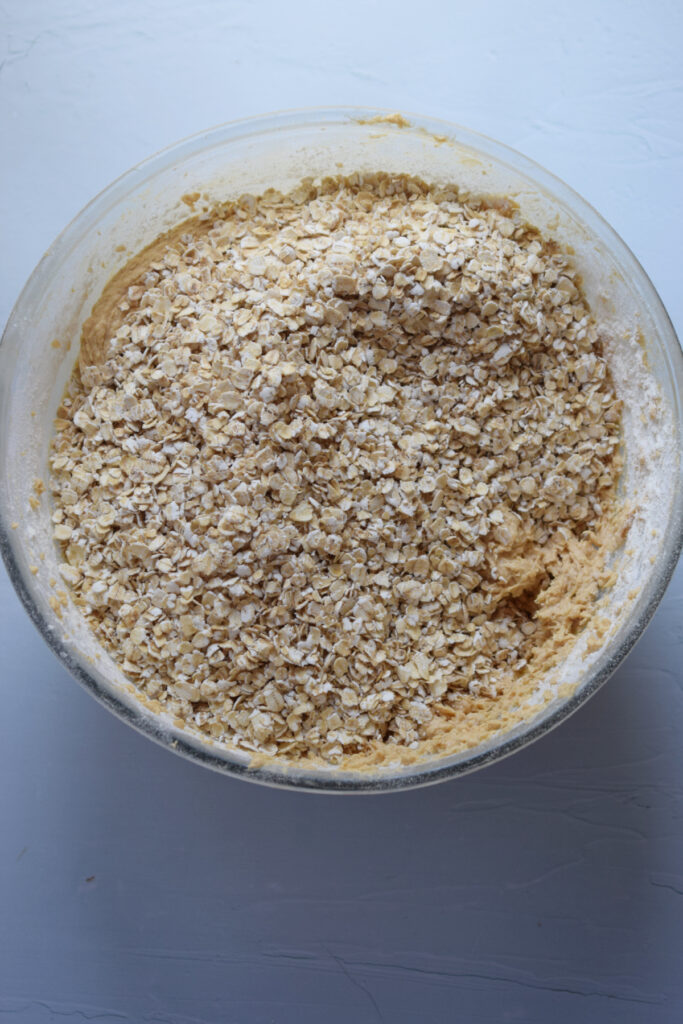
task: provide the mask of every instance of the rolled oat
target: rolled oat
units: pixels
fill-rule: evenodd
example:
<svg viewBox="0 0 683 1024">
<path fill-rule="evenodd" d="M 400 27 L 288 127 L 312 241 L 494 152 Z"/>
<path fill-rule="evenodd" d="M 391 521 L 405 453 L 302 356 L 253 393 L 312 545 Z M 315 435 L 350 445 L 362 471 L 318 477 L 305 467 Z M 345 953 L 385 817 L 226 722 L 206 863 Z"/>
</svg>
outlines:
<svg viewBox="0 0 683 1024">
<path fill-rule="evenodd" d="M 153 245 L 113 279 L 84 328 L 80 362 L 60 408 L 51 458 L 51 483 L 64 582 L 97 636 L 139 689 L 193 728 L 234 747 L 289 759 L 320 758 L 336 764 L 346 757 L 422 748 L 456 717 L 512 706 L 547 653 L 584 628 L 605 566 L 597 536 L 614 511 L 621 415 L 595 324 L 568 256 L 520 218 L 512 202 L 474 198 L 408 177 L 376 174 L 305 182 L 292 193 L 245 196 L 186 223 Z"/>
</svg>

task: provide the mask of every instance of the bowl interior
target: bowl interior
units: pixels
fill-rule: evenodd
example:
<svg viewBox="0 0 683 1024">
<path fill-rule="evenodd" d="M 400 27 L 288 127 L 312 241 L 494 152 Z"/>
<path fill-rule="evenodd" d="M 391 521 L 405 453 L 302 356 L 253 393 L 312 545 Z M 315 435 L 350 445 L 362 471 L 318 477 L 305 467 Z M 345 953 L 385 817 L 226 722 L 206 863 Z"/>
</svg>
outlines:
<svg viewBox="0 0 683 1024">
<path fill-rule="evenodd" d="M 33 273 L 11 316 L 0 349 L 0 537 L 11 576 L 34 621 L 71 671 L 114 711 L 157 740 L 215 768 L 275 784 L 334 789 L 403 788 L 468 770 L 510 752 L 562 719 L 611 673 L 647 623 L 675 566 L 681 539 L 680 467 L 682 358 L 677 340 L 654 289 L 630 252 L 598 215 L 569 188 L 526 159 L 489 140 L 449 125 L 415 117 L 406 125 L 361 112 L 339 110 L 280 115 L 226 125 L 179 144 L 135 168 L 95 199 L 60 236 Z M 59 606 L 58 553 L 51 539 L 49 498 L 35 481 L 47 481 L 47 458 L 55 413 L 76 359 L 81 326 L 109 278 L 135 252 L 190 214 L 186 196 L 201 193 L 197 206 L 246 193 L 294 187 L 302 178 L 369 170 L 411 173 L 433 182 L 454 182 L 472 193 L 512 196 L 526 219 L 572 249 L 592 309 L 603 326 L 605 344 L 617 388 L 624 401 L 624 499 L 632 503 L 634 515 L 625 544 L 617 555 L 618 579 L 603 611 L 612 623 L 609 641 L 591 652 L 587 636 L 579 637 L 560 667 L 549 674 L 523 724 L 475 748 L 446 758 L 362 773 L 290 767 L 248 769 L 248 757 L 177 728 L 169 717 L 149 711 L 70 603 Z"/>
</svg>

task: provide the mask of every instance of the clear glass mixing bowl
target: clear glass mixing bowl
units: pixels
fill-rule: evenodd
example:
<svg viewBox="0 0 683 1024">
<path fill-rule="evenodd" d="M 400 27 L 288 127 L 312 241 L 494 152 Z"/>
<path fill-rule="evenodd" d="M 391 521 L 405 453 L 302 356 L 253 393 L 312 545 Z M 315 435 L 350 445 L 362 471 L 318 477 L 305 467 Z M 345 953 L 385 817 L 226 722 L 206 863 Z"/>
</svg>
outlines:
<svg viewBox="0 0 683 1024">
<path fill-rule="evenodd" d="M 0 347 L 0 545 L 13 584 L 38 630 L 71 673 L 114 713 L 157 742 L 215 770 L 267 784 L 325 791 L 381 791 L 423 785 L 455 776 L 500 759 L 542 735 L 577 709 L 613 672 L 650 620 L 674 569 L 683 539 L 681 452 L 683 357 L 670 321 L 650 281 L 626 245 L 586 202 L 547 171 L 505 146 L 450 123 L 409 115 L 406 122 L 375 110 L 329 109 L 286 113 L 229 123 L 186 140 L 136 166 L 95 198 L 59 236 L 31 275 L 10 317 Z M 590 651 L 581 636 L 548 683 L 555 695 L 545 706 L 530 707 L 527 720 L 475 748 L 409 765 L 360 772 L 270 764 L 250 769 L 248 756 L 176 727 L 170 717 L 147 710 L 112 659 L 97 645 L 75 607 L 53 608 L 59 556 L 52 540 L 48 495 L 36 499 L 34 480 L 47 478 L 47 456 L 55 412 L 77 355 L 80 327 L 108 279 L 135 252 L 189 213 L 181 197 L 196 191 L 212 200 L 295 185 L 304 177 L 360 170 L 409 172 L 432 182 L 451 181 L 473 192 L 513 196 L 527 219 L 573 249 L 593 311 L 607 328 L 608 352 L 617 386 L 624 396 L 625 467 L 621 494 L 635 509 L 630 531 L 615 563 L 619 581 L 606 598 L 612 631 L 600 649 Z"/>
</svg>

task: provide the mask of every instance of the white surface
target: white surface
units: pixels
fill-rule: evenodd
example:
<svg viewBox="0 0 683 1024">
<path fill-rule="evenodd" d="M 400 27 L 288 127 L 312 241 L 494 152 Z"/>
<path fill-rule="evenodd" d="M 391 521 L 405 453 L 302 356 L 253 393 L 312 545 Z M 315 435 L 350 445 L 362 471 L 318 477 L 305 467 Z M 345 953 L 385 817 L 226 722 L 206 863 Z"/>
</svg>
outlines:
<svg viewBox="0 0 683 1024">
<path fill-rule="evenodd" d="M 0 578 L 1 721 L 0 739 L 0 1016 L 24 1024 L 76 1019 L 244 1024 L 411 1024 L 419 1022 L 677 1022 L 683 1018 L 683 828 L 682 749 L 683 574 L 680 570 L 646 635 L 609 684 L 571 720 L 531 748 L 481 773 L 428 790 L 385 797 L 335 798 L 272 791 L 220 778 L 169 755 L 112 718 L 67 676 L 36 634 L 5 577 Z M 545 3 L 274 2 L 15 0 L 0 5 L 4 35 L 0 57 L 0 113 L 4 155 L 0 168 L 0 320 L 5 320 L 22 284 L 52 238 L 94 193 L 137 160 L 185 135 L 223 120 L 289 106 L 357 103 L 446 116 L 516 146 L 564 178 L 598 208 L 630 244 L 657 286 L 680 333 L 683 327 L 679 247 L 683 161 L 683 13 L 677 3 L 578 2 L 553 8 Z"/>
</svg>

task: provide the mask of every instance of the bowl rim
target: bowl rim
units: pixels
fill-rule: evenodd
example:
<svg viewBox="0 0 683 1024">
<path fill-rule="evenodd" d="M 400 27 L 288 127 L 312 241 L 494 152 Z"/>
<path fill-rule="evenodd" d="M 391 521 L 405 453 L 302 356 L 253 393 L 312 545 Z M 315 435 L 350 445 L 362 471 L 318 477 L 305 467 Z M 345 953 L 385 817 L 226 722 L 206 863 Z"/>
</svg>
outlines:
<svg viewBox="0 0 683 1024">
<path fill-rule="evenodd" d="M 140 703 L 132 704 L 93 677 L 45 618 L 32 597 L 30 584 L 16 556 L 13 532 L 0 505 L 0 551 L 11 582 L 37 630 L 65 667 L 97 700 L 127 724 L 169 750 L 223 774 L 280 788 L 331 793 L 369 793 L 397 791 L 425 786 L 468 773 L 506 757 L 551 731 L 581 707 L 610 677 L 646 629 L 674 573 L 683 544 L 683 475 L 679 456 L 677 482 L 660 556 L 661 563 L 652 591 L 607 661 L 570 695 L 545 714 L 541 710 L 534 724 L 521 723 L 507 739 L 489 741 L 486 745 L 407 766 L 399 763 L 373 772 L 286 765 L 280 768 L 275 760 L 252 767 L 242 759 L 244 754 L 227 747 L 208 746 L 189 732 L 164 726 Z M 613 251 L 638 279 L 669 337 L 663 350 L 673 386 L 679 437 L 682 423 L 683 353 L 671 320 L 650 278 L 627 244 L 593 206 L 562 180 L 529 157 L 488 136 L 445 119 L 401 111 L 405 124 L 388 121 L 397 111 L 385 108 L 354 106 L 338 107 L 314 106 L 284 110 L 231 120 L 192 134 L 157 151 L 125 171 L 94 196 L 66 225 L 41 257 L 16 300 L 0 340 L 0 358 L 7 335 L 22 318 L 35 280 L 81 239 L 83 222 L 98 211 L 100 217 L 130 190 L 159 173 L 171 161 L 241 138 L 301 128 L 377 123 L 378 130 L 425 132 L 440 141 L 455 142 L 513 168 L 578 211 L 578 215 L 588 214 L 598 222 Z"/>
</svg>

